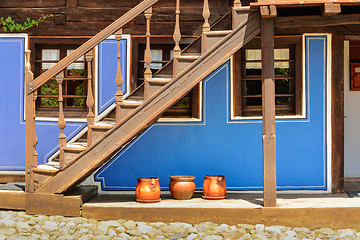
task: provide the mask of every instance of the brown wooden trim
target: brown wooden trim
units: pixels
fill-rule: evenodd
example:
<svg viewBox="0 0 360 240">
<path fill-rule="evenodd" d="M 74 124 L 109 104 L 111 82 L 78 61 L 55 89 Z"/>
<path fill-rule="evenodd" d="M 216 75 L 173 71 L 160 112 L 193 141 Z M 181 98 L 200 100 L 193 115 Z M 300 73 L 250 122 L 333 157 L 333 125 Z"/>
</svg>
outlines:
<svg viewBox="0 0 360 240">
<path fill-rule="evenodd" d="M 331 174 L 332 192 L 344 192 L 344 36 L 338 35 L 332 35 L 332 73 L 331 86 L 332 90 L 331 95 L 331 123 L 332 130 L 331 134 L 332 138 L 332 142 L 331 167 Z"/>
<path fill-rule="evenodd" d="M 275 115 L 275 83 L 274 60 L 274 22 L 273 18 L 262 18 L 261 23 L 261 48 L 262 70 L 262 114 L 263 124 L 262 122 L 263 130 L 263 183 L 264 207 L 276 207 L 276 138 Z"/>
<path fill-rule="evenodd" d="M 108 132 L 105 135 L 76 158 L 76 161 L 65 170 L 58 173 L 58 174 L 38 188 L 36 192 L 43 193 L 61 193 L 88 176 L 108 160 L 110 156 L 136 136 L 140 132 L 157 120 L 161 115 L 165 111 L 190 91 L 195 86 L 207 76 L 227 60 L 238 50 L 260 32 L 260 19 L 259 14 L 255 13 L 250 15 L 248 21 L 240 25 L 192 64 L 179 74 L 179 75 L 157 92 L 141 105 L 124 117 L 121 122 Z"/>
<path fill-rule="evenodd" d="M 73 8 L 77 7 L 77 0 L 66 0 L 66 6 L 69 7 Z"/>
</svg>

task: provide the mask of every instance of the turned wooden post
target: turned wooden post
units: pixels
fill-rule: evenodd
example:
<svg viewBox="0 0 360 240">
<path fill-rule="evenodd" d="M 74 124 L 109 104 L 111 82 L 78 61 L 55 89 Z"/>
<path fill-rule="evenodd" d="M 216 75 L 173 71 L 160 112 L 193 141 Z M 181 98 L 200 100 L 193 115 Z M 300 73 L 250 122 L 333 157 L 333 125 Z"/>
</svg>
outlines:
<svg viewBox="0 0 360 240">
<path fill-rule="evenodd" d="M 93 112 L 94 100 L 93 96 L 92 83 L 92 78 L 93 80 L 92 73 L 92 68 L 93 54 L 93 50 L 91 50 L 85 54 L 85 59 L 87 63 L 87 73 L 88 71 L 87 78 L 87 98 L 86 102 L 88 110 L 87 119 L 87 125 L 94 125 L 95 121 L 94 118 L 95 116 Z"/>
<path fill-rule="evenodd" d="M 240 0 L 234 0 L 234 8 L 238 8 L 242 7 L 241 2 Z"/>
<path fill-rule="evenodd" d="M 121 90 L 121 87 L 123 83 L 123 79 L 121 71 L 121 63 L 120 42 L 122 35 L 122 29 L 121 29 L 116 32 L 115 36 L 117 43 L 117 71 L 115 81 L 117 87 L 117 91 L 115 95 L 116 112 L 115 115 L 115 124 L 117 124 L 120 122 L 121 116 L 121 105 L 120 105 L 123 100 L 123 94 Z"/>
<path fill-rule="evenodd" d="M 35 123 L 35 108 L 36 92 L 29 93 L 32 91 L 32 85 L 31 83 L 34 78 L 34 76 L 31 70 L 30 60 L 30 56 L 31 50 L 26 50 L 25 81 L 26 83 L 26 92 L 25 115 L 25 192 L 32 193 L 34 192 L 34 180 L 33 175 L 32 168 L 37 166 L 37 154 L 36 149 L 37 141 Z"/>
<path fill-rule="evenodd" d="M 145 11 L 146 24 L 147 28 L 146 37 L 146 42 L 145 59 L 146 69 L 144 73 L 144 100 L 146 100 L 148 99 L 150 94 L 149 91 L 149 82 L 152 78 L 152 73 L 150 67 L 150 66 L 152 59 L 150 45 L 150 21 L 152 14 L 152 8 L 150 8 Z"/>
<path fill-rule="evenodd" d="M 179 45 L 180 39 L 181 41 L 180 23 L 180 0 L 176 0 L 176 12 L 175 10 L 176 18 L 175 27 L 173 37 L 175 44 L 175 46 L 173 50 L 173 56 L 175 57 L 179 57 L 181 53 L 181 49 Z"/>
<path fill-rule="evenodd" d="M 210 25 L 208 20 L 210 16 L 210 11 L 209 7 L 208 0 L 204 0 L 203 11 L 203 16 L 205 21 L 203 25 L 203 32 L 209 32 L 210 30 Z"/>
<path fill-rule="evenodd" d="M 58 126 L 60 130 L 59 141 L 59 147 L 60 153 L 59 158 L 59 162 L 60 170 L 64 165 L 64 152 L 63 148 L 66 147 L 67 142 L 66 141 L 66 135 L 64 134 L 64 130 L 66 126 L 66 122 L 64 117 L 63 106 L 63 88 L 62 84 L 64 79 L 64 73 L 62 70 L 56 77 L 56 79 L 59 85 L 59 96 L 58 100 L 59 108 L 59 115 Z"/>
<path fill-rule="evenodd" d="M 264 207 L 276 207 L 276 138 L 275 115 L 275 83 L 274 60 L 274 18 L 262 18 L 261 23 L 261 48 L 262 70 L 262 106 L 263 128 L 263 183 Z"/>
</svg>

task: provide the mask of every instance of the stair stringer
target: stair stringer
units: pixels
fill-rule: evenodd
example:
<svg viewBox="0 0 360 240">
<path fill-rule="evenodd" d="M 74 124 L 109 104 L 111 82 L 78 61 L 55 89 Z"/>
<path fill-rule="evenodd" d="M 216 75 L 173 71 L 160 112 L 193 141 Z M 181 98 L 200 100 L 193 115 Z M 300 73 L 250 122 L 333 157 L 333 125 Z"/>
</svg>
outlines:
<svg viewBox="0 0 360 240">
<path fill-rule="evenodd" d="M 123 119 L 121 122 L 99 139 L 85 151 L 78 156 L 72 164 L 60 171 L 54 176 L 50 178 L 37 189 L 35 193 L 61 193 L 78 183 L 90 175 L 110 159 L 111 156 L 139 134 L 139 133 L 152 124 L 169 108 L 185 95 L 189 91 L 208 75 L 219 67 L 233 55 L 237 51 L 254 37 L 260 33 L 260 16 L 258 12 L 249 14 L 248 18 L 236 27 L 229 35 L 225 37 L 206 52 L 197 60 L 182 71 L 166 85 Z"/>
</svg>

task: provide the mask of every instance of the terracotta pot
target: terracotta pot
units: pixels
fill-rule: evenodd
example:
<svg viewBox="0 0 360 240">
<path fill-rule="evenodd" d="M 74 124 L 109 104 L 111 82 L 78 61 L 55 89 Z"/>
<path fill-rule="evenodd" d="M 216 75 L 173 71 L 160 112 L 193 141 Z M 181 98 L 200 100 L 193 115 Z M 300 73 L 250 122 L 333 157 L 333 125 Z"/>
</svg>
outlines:
<svg viewBox="0 0 360 240">
<path fill-rule="evenodd" d="M 171 176 L 169 177 L 171 180 L 169 184 L 169 187 L 171 194 L 174 199 L 182 200 L 186 200 L 191 198 L 195 190 L 195 185 L 194 181 L 195 177 L 191 176 Z"/>
<path fill-rule="evenodd" d="M 136 200 L 137 202 L 146 203 L 153 203 L 161 201 L 160 196 L 160 191 L 159 178 L 155 177 L 143 177 L 141 178 L 137 178 L 136 195 Z"/>
<path fill-rule="evenodd" d="M 205 178 L 203 186 L 203 198 L 206 199 L 222 199 L 226 198 L 226 188 L 225 177 L 222 175 L 206 175 Z"/>
</svg>

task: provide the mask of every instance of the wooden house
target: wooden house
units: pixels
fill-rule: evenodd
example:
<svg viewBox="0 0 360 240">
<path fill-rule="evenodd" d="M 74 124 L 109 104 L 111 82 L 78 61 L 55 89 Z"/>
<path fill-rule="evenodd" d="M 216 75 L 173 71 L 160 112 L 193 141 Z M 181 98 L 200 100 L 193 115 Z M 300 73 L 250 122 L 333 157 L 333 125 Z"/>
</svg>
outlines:
<svg viewBox="0 0 360 240">
<path fill-rule="evenodd" d="M 344 188 L 344 177 L 360 178 L 358 122 L 360 115 L 357 105 L 360 86 L 360 1 L 356 0 L 273 0 L 244 1 L 236 0 L 206 0 L 202 1 L 176 0 L 145 0 L 141 1 L 89 0 L 5 0 L 0 2 L 0 17 L 10 17 L 18 22 L 49 16 L 44 22 L 21 33 L 0 31 L 0 93 L 1 101 L 0 178 L 3 182 L 20 180 L 24 175 L 28 209 L 38 201 L 48 202 L 53 198 L 64 198 L 63 193 L 84 181 L 98 186 L 102 193 L 135 189 L 137 177 L 158 176 L 162 188 L 166 191 L 170 175 L 195 175 L 197 189 L 201 191 L 204 174 L 225 174 L 228 190 L 264 190 L 264 206 L 276 206 L 276 190 L 313 190 L 319 192 L 342 192 Z"/>
</svg>

